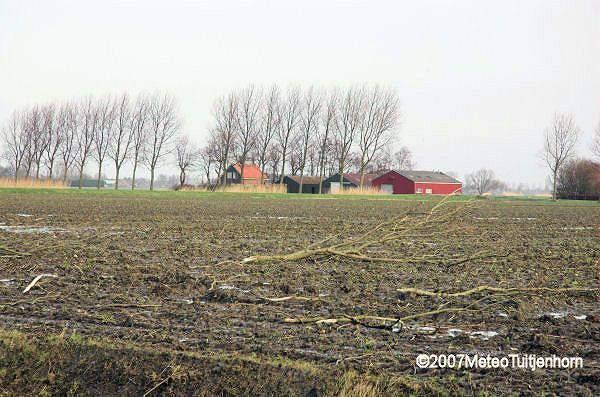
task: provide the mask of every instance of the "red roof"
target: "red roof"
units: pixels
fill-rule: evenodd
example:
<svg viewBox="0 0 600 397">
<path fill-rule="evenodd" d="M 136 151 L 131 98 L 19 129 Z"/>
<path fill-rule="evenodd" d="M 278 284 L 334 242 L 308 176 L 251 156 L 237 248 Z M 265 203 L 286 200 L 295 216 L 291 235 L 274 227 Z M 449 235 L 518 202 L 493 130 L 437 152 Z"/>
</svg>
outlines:
<svg viewBox="0 0 600 397">
<path fill-rule="evenodd" d="M 267 176 L 263 175 L 262 174 L 260 169 L 257 165 L 251 164 L 245 164 L 244 168 L 244 172 L 243 179 L 254 179 L 258 180 L 261 178 L 261 174 L 263 179 L 267 179 Z M 237 163 L 233 165 L 233 166 L 237 172 L 241 175 L 241 163 Z"/>
</svg>

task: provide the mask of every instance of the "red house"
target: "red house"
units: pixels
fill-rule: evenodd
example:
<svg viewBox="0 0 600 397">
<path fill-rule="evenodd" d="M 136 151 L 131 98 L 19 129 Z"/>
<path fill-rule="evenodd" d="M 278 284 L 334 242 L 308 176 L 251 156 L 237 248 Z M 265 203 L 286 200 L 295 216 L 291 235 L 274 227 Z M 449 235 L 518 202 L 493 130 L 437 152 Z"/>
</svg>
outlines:
<svg viewBox="0 0 600 397">
<path fill-rule="evenodd" d="M 259 185 L 267 181 L 268 177 L 262 174 L 260 169 L 257 165 L 251 164 L 245 164 L 244 169 L 243 184 L 250 185 Z M 242 168 L 240 163 L 236 163 L 228 167 L 226 171 L 227 181 L 228 184 L 241 184 L 242 180 L 241 176 Z"/>
<path fill-rule="evenodd" d="M 443 195 L 454 194 L 460 194 L 462 186 L 461 182 L 441 172 L 421 171 L 394 171 L 392 170 L 374 179 L 372 182 L 373 187 L 377 187 L 384 192 L 392 194 L 439 194 Z"/>
</svg>

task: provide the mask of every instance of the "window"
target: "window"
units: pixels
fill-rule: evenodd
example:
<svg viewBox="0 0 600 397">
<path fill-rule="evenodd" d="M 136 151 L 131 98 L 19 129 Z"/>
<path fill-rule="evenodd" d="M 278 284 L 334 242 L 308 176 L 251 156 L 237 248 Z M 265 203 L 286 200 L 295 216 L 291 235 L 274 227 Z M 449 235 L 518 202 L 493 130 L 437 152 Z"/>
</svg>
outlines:
<svg viewBox="0 0 600 397">
<path fill-rule="evenodd" d="M 227 173 L 227 179 L 236 179 L 236 176 L 234 172 L 231 171 Z"/>
<path fill-rule="evenodd" d="M 417 194 L 421 194 L 422 192 L 422 188 L 416 188 L 416 192 Z"/>
<path fill-rule="evenodd" d="M 425 192 L 427 193 L 425 194 L 432 194 L 432 189 L 431 188 L 427 188 Z"/>
</svg>

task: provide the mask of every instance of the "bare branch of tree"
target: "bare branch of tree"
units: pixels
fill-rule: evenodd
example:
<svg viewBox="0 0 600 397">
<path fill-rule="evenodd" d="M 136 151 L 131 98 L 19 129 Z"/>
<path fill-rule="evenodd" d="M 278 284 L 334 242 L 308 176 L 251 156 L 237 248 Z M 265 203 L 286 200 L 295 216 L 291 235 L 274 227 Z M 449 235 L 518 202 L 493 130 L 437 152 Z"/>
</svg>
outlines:
<svg viewBox="0 0 600 397">
<path fill-rule="evenodd" d="M 494 190 L 501 189 L 504 185 L 503 183 L 496 179 L 494 172 L 492 170 L 484 168 L 466 176 L 467 188 L 475 192 L 480 196 L 481 196 Z"/>
<path fill-rule="evenodd" d="M 557 181 L 557 177 L 561 168 L 568 160 L 574 156 L 575 152 L 575 147 L 578 140 L 579 130 L 574 121 L 572 115 L 555 114 L 553 125 L 546 130 L 543 153 L 543 157 L 551 173 L 552 183 L 552 199 L 556 201 Z"/>
<path fill-rule="evenodd" d="M 150 170 L 150 190 L 154 190 L 155 169 L 161 159 L 173 151 L 172 144 L 181 125 L 181 120 L 177 114 L 175 98 L 167 95 L 161 96 L 156 95 L 150 100 L 149 113 L 149 144 L 146 151 L 145 158 L 146 164 Z"/>
</svg>

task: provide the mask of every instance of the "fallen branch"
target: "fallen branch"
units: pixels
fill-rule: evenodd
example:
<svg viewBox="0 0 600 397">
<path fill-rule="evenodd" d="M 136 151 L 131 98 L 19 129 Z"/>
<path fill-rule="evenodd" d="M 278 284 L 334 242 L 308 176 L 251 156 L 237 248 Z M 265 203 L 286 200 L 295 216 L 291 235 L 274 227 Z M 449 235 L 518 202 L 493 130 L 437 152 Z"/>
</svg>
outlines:
<svg viewBox="0 0 600 397">
<path fill-rule="evenodd" d="M 45 274 L 41 274 L 35 277 L 23 291 L 23 293 L 27 293 L 30 289 L 32 289 L 41 278 L 45 277 L 49 277 L 58 278 L 58 276 L 53 274 L 43 273 Z"/>
<path fill-rule="evenodd" d="M 143 308 L 156 307 L 160 307 L 163 305 L 157 304 L 144 304 L 126 303 L 120 304 L 117 303 L 113 304 L 99 305 L 99 307 L 104 307 L 108 308 L 112 307 L 117 308 Z"/>
<path fill-rule="evenodd" d="M 377 225 L 358 236 L 350 236 L 336 243 L 330 241 L 336 236 L 331 236 L 292 253 L 268 255 L 252 255 L 241 260 L 242 264 L 272 261 L 297 261 L 312 257 L 339 257 L 368 262 L 407 263 L 425 263 L 454 265 L 471 261 L 499 257 L 506 257 L 507 255 L 481 251 L 471 256 L 455 258 L 440 258 L 435 255 L 414 255 L 402 258 L 372 256 L 368 252 L 386 247 L 393 241 L 401 241 L 417 234 L 421 234 L 427 236 L 433 233 L 439 233 L 441 225 L 445 233 L 460 230 L 455 221 L 460 212 L 472 206 L 472 202 L 450 209 L 443 208 L 450 196 L 446 196 L 428 211 L 421 212 L 412 210 Z"/>
<path fill-rule="evenodd" d="M 258 295 L 254 294 L 259 298 L 270 302 L 279 302 L 291 300 L 306 301 L 317 301 L 322 299 L 318 297 L 312 298 L 314 297 L 294 296 L 290 296 L 275 298 L 271 298 Z"/>
<path fill-rule="evenodd" d="M 283 323 L 304 323 L 324 324 L 353 323 L 372 328 L 379 328 L 390 329 L 398 324 L 402 324 L 407 321 L 446 313 L 477 312 L 481 312 L 494 306 L 508 302 L 511 299 L 505 299 L 501 301 L 492 302 L 486 306 L 479 308 L 473 307 L 488 299 L 519 295 L 534 292 L 568 293 L 571 292 L 597 292 L 597 289 L 585 288 L 549 288 L 545 287 L 533 288 L 502 288 L 483 285 L 470 290 L 454 293 L 438 293 L 412 288 L 399 289 L 398 292 L 412 293 L 419 295 L 438 297 L 453 297 L 468 296 L 479 292 L 490 291 L 495 293 L 485 296 L 463 307 L 441 307 L 435 310 L 398 317 L 385 317 L 370 315 L 365 315 L 353 316 L 345 315 L 337 317 L 316 317 L 294 318 L 284 318 Z M 385 325 L 372 325 L 364 323 L 365 319 L 367 321 L 381 321 Z"/>
<path fill-rule="evenodd" d="M 0 258 L 20 258 L 25 256 L 29 256 L 32 254 L 28 253 L 20 252 L 4 247 L 0 247 Z"/>
<path fill-rule="evenodd" d="M 598 289 L 586 288 L 553 288 L 545 287 L 523 288 L 503 288 L 486 285 L 482 285 L 469 290 L 452 293 L 444 292 L 435 292 L 414 288 L 405 288 L 397 289 L 397 292 L 424 296 L 439 297 L 443 297 L 447 298 L 468 296 L 473 294 L 487 292 L 500 292 L 505 293 L 509 292 L 524 293 L 533 292 L 531 293 L 540 292 L 565 293 L 572 292 L 596 292 Z"/>
</svg>

